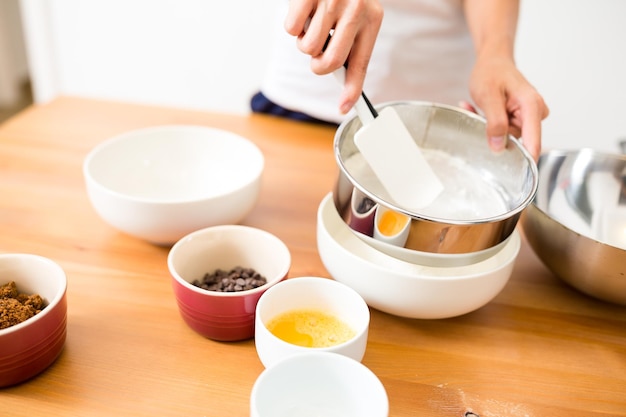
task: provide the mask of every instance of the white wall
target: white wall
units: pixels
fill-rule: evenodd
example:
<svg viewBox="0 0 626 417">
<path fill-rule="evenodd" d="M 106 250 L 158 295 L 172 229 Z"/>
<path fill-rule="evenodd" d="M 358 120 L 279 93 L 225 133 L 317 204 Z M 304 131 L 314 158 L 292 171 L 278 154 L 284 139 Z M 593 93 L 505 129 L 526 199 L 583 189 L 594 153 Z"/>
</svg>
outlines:
<svg viewBox="0 0 626 417">
<path fill-rule="evenodd" d="M 0 0 L 0 107 L 10 107 L 15 105 L 21 98 L 21 89 L 23 85 L 28 79 L 28 70 L 22 35 L 22 28 L 20 18 L 20 13 L 18 0 Z"/>
<path fill-rule="evenodd" d="M 283 22 L 273 20 L 273 9 L 278 0 L 20 0 L 25 12 L 27 36 L 35 50 L 29 54 L 36 98 L 39 102 L 46 101 L 60 93 L 91 96 L 200 109 L 247 112 L 249 96 L 258 88 L 264 70 L 272 29 Z M 617 152 L 617 137 L 626 136 L 626 56 L 623 42 L 626 38 L 626 0 L 523 0 L 518 34 L 517 55 L 519 65 L 544 96 L 552 112 L 544 124 L 544 148 L 568 148 L 588 147 Z"/>
<path fill-rule="evenodd" d="M 86 96 L 192 108 L 238 112 L 247 112 L 249 96 L 257 89 L 261 79 L 273 26 L 273 5 L 277 0 L 90 0 L 21 0 L 27 40 L 32 47 L 29 53 L 36 102 L 45 102 L 59 94 Z"/>
<path fill-rule="evenodd" d="M 543 138 L 544 148 L 573 148 L 588 147 L 618 153 L 618 138 L 626 136 L 626 20 L 626 1 L 620 0 L 523 0 L 518 33 L 517 56 L 518 65 L 543 95 L 552 112 L 543 125 Z"/>
</svg>

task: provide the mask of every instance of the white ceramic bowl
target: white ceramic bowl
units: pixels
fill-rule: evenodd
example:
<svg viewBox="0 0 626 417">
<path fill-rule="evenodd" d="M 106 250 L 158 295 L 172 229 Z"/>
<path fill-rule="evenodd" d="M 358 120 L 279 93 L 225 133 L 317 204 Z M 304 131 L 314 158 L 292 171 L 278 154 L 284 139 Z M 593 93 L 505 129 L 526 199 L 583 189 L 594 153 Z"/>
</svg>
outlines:
<svg viewBox="0 0 626 417">
<path fill-rule="evenodd" d="M 286 358 L 270 368 L 265 369 L 257 379 L 252 389 L 250 403 L 252 417 L 340 416 L 345 417 L 387 417 L 389 409 L 388 399 L 384 386 L 373 372 L 361 363 L 345 356 L 327 352 L 307 352 Z"/>
<path fill-rule="evenodd" d="M 363 297 L 369 306 L 394 315 L 411 318 L 431 319 L 446 318 L 466 314 L 487 304 L 501 291 L 509 279 L 520 248 L 520 238 L 517 230 L 497 254 L 485 260 L 469 265 L 449 267 L 424 266 L 400 260 L 377 250 L 357 237 L 339 216 L 332 200 L 332 194 L 328 194 L 320 204 L 317 217 L 317 242 L 320 256 L 326 268 L 334 279 L 351 287 Z"/>
<path fill-rule="evenodd" d="M 243 225 L 221 225 L 198 230 L 186 236 L 173 245 L 168 256 L 168 267 L 172 277 L 172 285 L 181 316 L 190 327 L 201 335 L 215 340 L 228 341 L 248 339 L 254 337 L 255 311 L 258 300 L 265 291 L 286 278 L 291 264 L 290 252 L 285 244 L 275 236 L 263 230 Z M 266 278 L 267 283 L 259 287 L 235 292 L 223 292 L 207 290 L 193 285 L 194 280 L 201 280 L 206 273 L 211 273 L 218 269 L 229 271 L 238 266 L 245 268 L 251 268 Z"/>
<path fill-rule="evenodd" d="M 266 368 L 271 366 L 283 359 L 296 354 L 311 351 L 320 351 L 338 353 L 359 361 L 363 358 L 366 348 L 370 316 L 368 306 L 358 293 L 345 285 L 327 278 L 313 277 L 298 277 L 283 281 L 268 289 L 260 298 L 256 310 L 255 335 L 255 344 L 258 356 Z M 270 321 L 281 314 L 299 310 L 309 310 L 320 311 L 330 315 L 348 325 L 354 332 L 354 337 L 342 343 L 327 347 L 306 347 L 286 342 L 273 334 L 267 326 Z"/>
<path fill-rule="evenodd" d="M 67 320 L 67 299 L 66 295 L 67 281 L 64 270 L 52 260 L 34 254 L 0 254 L 0 284 L 4 285 L 11 281 L 15 282 L 19 292 L 30 295 L 37 294 L 42 297 L 46 305 L 38 314 L 18 324 L 0 330 L 0 388 L 23 382 L 39 374 L 49 367 L 61 353 L 65 345 Z"/>
<path fill-rule="evenodd" d="M 148 128 L 128 132 L 107 140 L 96 147 L 88 154 L 84 162 L 83 171 L 90 200 L 98 214 L 107 222 L 121 231 L 157 244 L 168 245 L 195 230 L 214 225 L 238 223 L 251 211 L 258 198 L 264 163 L 263 155 L 251 141 L 227 131 L 199 126 L 177 126 L 173 125 Z"/>
</svg>

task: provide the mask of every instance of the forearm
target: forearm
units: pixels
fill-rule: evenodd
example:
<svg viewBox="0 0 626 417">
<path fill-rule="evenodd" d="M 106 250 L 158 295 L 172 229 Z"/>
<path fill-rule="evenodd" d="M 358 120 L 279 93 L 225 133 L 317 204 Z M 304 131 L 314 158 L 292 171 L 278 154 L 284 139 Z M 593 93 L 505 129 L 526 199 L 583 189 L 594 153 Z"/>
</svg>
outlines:
<svg viewBox="0 0 626 417">
<path fill-rule="evenodd" d="M 549 111 L 542 97 L 521 73 L 515 64 L 514 53 L 515 38 L 519 13 L 519 0 L 464 0 L 464 10 L 469 29 L 474 42 L 476 53 L 476 60 L 470 81 L 470 93 L 477 106 L 481 109 L 487 120 L 487 136 L 493 150 L 502 150 L 506 145 L 506 139 L 509 134 L 519 138 L 523 138 L 524 144 L 534 157 L 538 158 L 541 148 L 541 121 L 548 116 Z"/>
<path fill-rule="evenodd" d="M 485 54 L 495 57 L 497 56 L 512 59 L 514 58 L 514 47 L 519 11 L 519 0 L 464 0 L 464 11 L 468 25 L 474 44 L 477 57 Z"/>
</svg>

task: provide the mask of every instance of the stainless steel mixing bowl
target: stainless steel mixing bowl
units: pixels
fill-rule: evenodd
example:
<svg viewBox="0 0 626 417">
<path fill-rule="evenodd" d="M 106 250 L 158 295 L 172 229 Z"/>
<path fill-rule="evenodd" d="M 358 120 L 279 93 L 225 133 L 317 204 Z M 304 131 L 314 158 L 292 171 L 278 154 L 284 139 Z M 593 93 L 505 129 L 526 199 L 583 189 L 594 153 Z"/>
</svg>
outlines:
<svg viewBox="0 0 626 417">
<path fill-rule="evenodd" d="M 554 150 L 541 155 L 538 165 L 539 173 L 539 187 L 535 198 L 522 217 L 521 223 L 528 242 L 543 263 L 558 277 L 580 291 L 597 298 L 626 306 L 626 156 L 603 153 L 589 149 L 568 151 Z"/>
<path fill-rule="evenodd" d="M 425 264 L 443 265 L 440 255 L 444 255 L 443 261 L 455 265 L 473 263 L 491 256 L 512 233 L 522 211 L 531 201 L 537 189 L 537 169 L 534 160 L 517 139 L 509 136 L 507 149 L 497 154 L 489 148 L 486 138 L 486 122 L 481 116 L 455 107 L 419 101 L 385 103 L 378 107 L 393 106 L 439 178 L 444 182 L 444 192 L 429 206 L 420 211 L 407 210 L 394 202 L 364 160 L 354 142 L 355 133 L 362 127 L 360 120 L 355 117 L 342 123 L 336 132 L 334 146 L 335 156 L 340 169 L 333 193 L 335 205 L 340 215 L 357 235 L 380 250 L 398 258 L 399 251 L 404 255 L 403 259 Z M 406 240 L 398 247 L 384 241 L 374 241 L 375 214 L 381 207 L 408 217 L 410 222 Z M 393 164 L 393 150 L 390 150 L 389 164 Z"/>
</svg>

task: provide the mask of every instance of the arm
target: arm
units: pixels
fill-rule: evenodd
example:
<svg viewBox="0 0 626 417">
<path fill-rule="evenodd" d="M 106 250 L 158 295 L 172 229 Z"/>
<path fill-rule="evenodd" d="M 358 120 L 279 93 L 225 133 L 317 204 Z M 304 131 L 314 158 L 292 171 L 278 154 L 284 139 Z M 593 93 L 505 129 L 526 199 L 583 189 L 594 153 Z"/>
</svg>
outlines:
<svg viewBox="0 0 626 417">
<path fill-rule="evenodd" d="M 383 10 L 377 0 L 290 0 L 288 13 L 285 22 L 285 28 L 290 35 L 297 36 L 298 49 L 311 56 L 311 68 L 315 74 L 328 74 L 341 67 L 348 60 L 344 89 L 340 98 L 339 108 L 342 113 L 347 113 L 353 106 L 361 93 L 367 68 L 383 17 Z M 334 33 L 325 51 L 321 51 L 332 28 Z M 305 34 L 305 24 L 310 16 L 310 23 Z"/>
<path fill-rule="evenodd" d="M 519 0 L 464 0 L 464 9 L 467 22 L 473 39 L 476 52 L 476 63 L 470 81 L 470 92 L 473 99 L 482 110 L 487 118 L 487 133 L 490 144 L 495 151 L 506 147 L 505 138 L 507 133 L 523 138 L 524 144 L 531 154 L 537 159 L 541 149 L 541 121 L 548 116 L 549 111 L 542 98 L 516 67 L 514 59 L 514 47 L 519 9 Z"/>
</svg>

